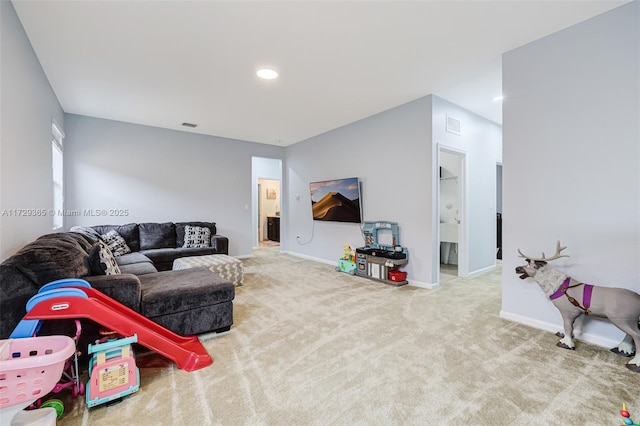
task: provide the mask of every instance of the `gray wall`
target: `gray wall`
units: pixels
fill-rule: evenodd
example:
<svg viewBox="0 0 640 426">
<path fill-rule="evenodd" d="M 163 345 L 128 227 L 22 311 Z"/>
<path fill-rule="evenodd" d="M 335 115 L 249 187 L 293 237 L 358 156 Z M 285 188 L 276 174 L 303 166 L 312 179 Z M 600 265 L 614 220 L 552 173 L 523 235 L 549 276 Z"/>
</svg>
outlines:
<svg viewBox="0 0 640 426">
<path fill-rule="evenodd" d="M 431 101 L 429 96 L 378 114 L 293 145 L 286 148 L 285 178 L 287 182 L 283 198 L 288 200 L 285 210 L 287 231 L 281 241 L 282 249 L 301 255 L 334 263 L 342 256 L 344 243 L 359 247 L 365 245 L 358 224 L 312 221 L 309 182 L 358 176 L 362 184 L 362 207 L 364 220 L 385 220 L 398 222 L 400 229 L 400 243 L 408 248 L 410 260 L 406 268 L 409 280 L 431 284 L 432 268 L 431 262 L 432 254 L 431 202 L 432 194 Z M 301 244 L 295 239 L 300 235 Z"/>
<path fill-rule="evenodd" d="M 67 218 L 67 225 L 120 224 L 134 222 L 154 222 L 200 220 L 217 222 L 218 234 L 226 235 L 230 241 L 230 254 L 236 256 L 251 256 L 252 244 L 252 156 L 281 158 L 285 150 L 280 147 L 145 126 L 68 114 L 65 121 L 67 137 L 65 155 L 65 167 L 67 191 L 67 210 L 107 210 L 107 217 L 81 215 Z M 126 216 L 110 215 L 112 210 L 128 209 Z"/>
<path fill-rule="evenodd" d="M 12 5 L 10 1 L 0 1 L 0 55 L 1 79 L 0 104 L 0 210 L 23 209 L 43 209 L 47 211 L 53 207 L 51 135 L 51 123 L 54 118 L 60 126 L 64 125 L 63 111 L 38 61 Z M 3 214 L 0 218 L 0 260 L 8 257 L 22 246 L 40 235 L 52 232 L 52 219 L 49 215 L 36 217 L 14 216 Z"/>
<path fill-rule="evenodd" d="M 506 97 L 503 107 L 504 126 L 503 207 L 505 217 L 503 241 L 503 316 L 553 331 L 560 329 L 561 317 L 534 282 L 521 280 L 511 271 L 524 260 L 517 258 L 516 248 L 533 256 L 553 252 L 557 239 L 569 248 L 565 252 L 572 257 L 553 261 L 554 266 L 580 281 L 614 287 L 625 287 L 640 291 L 640 4 L 636 1 L 503 55 L 503 86 Z M 613 344 L 622 334 L 608 323 L 590 319 L 584 326 L 585 338 L 595 343 Z"/>
<path fill-rule="evenodd" d="M 364 245 L 359 226 L 352 224 L 312 221 L 309 182 L 358 176 L 362 183 L 362 200 L 363 216 L 365 221 L 386 220 L 399 222 L 401 245 L 408 247 L 410 260 L 405 269 L 412 284 L 430 286 L 437 284 L 438 276 L 437 251 L 440 247 L 435 234 L 440 219 L 434 199 L 439 183 L 435 156 L 438 144 L 466 151 L 468 155 L 467 165 L 469 176 L 467 198 L 470 232 L 470 273 L 495 266 L 495 163 L 500 158 L 501 138 L 500 126 L 435 96 L 427 96 L 291 146 L 286 149 L 287 215 L 287 235 L 281 242 L 283 249 L 303 256 L 334 263 L 342 254 L 345 242 L 357 248 Z M 444 126 L 446 113 L 463 120 L 464 126 L 462 136 L 445 133 Z M 295 236 L 300 236 L 300 244 Z"/>
<path fill-rule="evenodd" d="M 502 159 L 502 131 L 501 126 L 434 95 L 433 114 L 433 143 L 466 153 L 465 211 L 466 223 L 462 223 L 461 230 L 466 229 L 467 235 L 468 269 L 469 275 L 495 266 L 496 251 L 496 163 Z M 461 135 L 446 132 L 447 114 L 461 121 Z"/>
</svg>

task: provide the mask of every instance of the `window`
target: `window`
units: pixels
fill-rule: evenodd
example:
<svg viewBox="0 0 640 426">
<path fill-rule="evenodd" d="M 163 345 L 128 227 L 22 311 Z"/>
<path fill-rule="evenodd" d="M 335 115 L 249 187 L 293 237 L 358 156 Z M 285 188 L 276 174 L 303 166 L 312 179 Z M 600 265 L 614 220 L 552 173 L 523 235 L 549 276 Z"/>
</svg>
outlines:
<svg viewBox="0 0 640 426">
<path fill-rule="evenodd" d="M 52 166 L 53 188 L 53 229 L 55 230 L 63 227 L 64 192 L 63 179 L 63 144 L 64 134 L 55 121 L 52 124 Z"/>
</svg>

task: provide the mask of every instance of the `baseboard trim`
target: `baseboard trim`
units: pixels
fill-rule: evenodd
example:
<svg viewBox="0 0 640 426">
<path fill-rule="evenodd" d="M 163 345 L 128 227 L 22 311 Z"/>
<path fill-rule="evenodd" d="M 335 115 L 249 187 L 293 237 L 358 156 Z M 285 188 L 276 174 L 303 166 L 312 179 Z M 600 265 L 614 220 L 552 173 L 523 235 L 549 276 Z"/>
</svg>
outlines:
<svg viewBox="0 0 640 426">
<path fill-rule="evenodd" d="M 337 262 L 334 262 L 319 258 L 302 254 L 296 252 L 286 251 L 282 252 L 296 257 L 297 257 L 322 263 L 330 265 L 337 265 Z M 410 280 L 408 282 L 409 286 L 417 287 L 421 288 L 434 290 L 440 287 L 440 283 L 426 283 L 418 281 Z"/>
<path fill-rule="evenodd" d="M 526 325 L 538 329 L 554 333 L 562 330 L 562 325 L 555 324 L 519 315 L 501 310 L 500 315 L 501 318 Z M 612 348 L 617 346 L 621 341 L 590 333 L 583 333 L 579 324 L 576 324 L 574 331 L 574 338 L 591 344 L 605 348 Z"/>
<path fill-rule="evenodd" d="M 427 283 L 411 280 L 409 280 L 408 285 L 410 286 L 427 289 L 432 290 L 434 290 L 440 288 L 440 284 L 438 283 Z"/>
<path fill-rule="evenodd" d="M 470 278 L 475 277 L 484 273 L 489 272 L 495 269 L 496 267 L 495 263 L 494 265 L 483 268 L 469 273 L 465 278 Z"/>
<path fill-rule="evenodd" d="M 332 265 L 336 266 L 337 262 L 330 261 L 328 260 L 302 254 L 297 252 L 287 251 L 281 251 L 281 253 L 287 254 L 304 259 L 318 262 L 330 265 Z"/>
</svg>

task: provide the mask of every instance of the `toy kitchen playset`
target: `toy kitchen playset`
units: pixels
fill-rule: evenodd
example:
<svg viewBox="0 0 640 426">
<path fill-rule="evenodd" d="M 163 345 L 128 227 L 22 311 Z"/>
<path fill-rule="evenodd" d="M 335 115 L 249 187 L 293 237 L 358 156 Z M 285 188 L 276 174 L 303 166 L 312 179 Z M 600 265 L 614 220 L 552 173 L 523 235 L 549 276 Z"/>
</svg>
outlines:
<svg viewBox="0 0 640 426">
<path fill-rule="evenodd" d="M 360 248 L 356 248 L 356 275 L 383 282 L 387 284 L 398 286 L 409 284 L 406 280 L 406 273 L 398 268 L 408 263 L 408 253 L 406 248 L 401 246 L 399 240 L 399 231 L 398 224 L 394 222 L 381 221 L 369 222 L 365 221 L 362 227 L 362 231 L 365 242 L 365 246 Z M 392 240 L 390 245 L 383 245 L 379 243 L 379 234 L 380 230 L 386 233 L 390 230 Z"/>
</svg>

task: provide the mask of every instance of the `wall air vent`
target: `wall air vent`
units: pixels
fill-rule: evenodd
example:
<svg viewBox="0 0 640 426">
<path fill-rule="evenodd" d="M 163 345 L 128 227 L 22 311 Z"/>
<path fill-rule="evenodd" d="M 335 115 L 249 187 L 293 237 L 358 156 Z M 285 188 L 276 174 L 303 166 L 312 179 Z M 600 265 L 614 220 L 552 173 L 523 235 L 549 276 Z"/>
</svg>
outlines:
<svg viewBox="0 0 640 426">
<path fill-rule="evenodd" d="M 461 122 L 460 120 L 455 118 L 448 115 L 446 117 L 446 131 L 453 134 L 460 135 L 461 135 Z"/>
<path fill-rule="evenodd" d="M 197 124 L 185 122 L 184 123 L 183 121 L 182 126 L 193 128 L 196 128 L 197 126 Z"/>
</svg>

